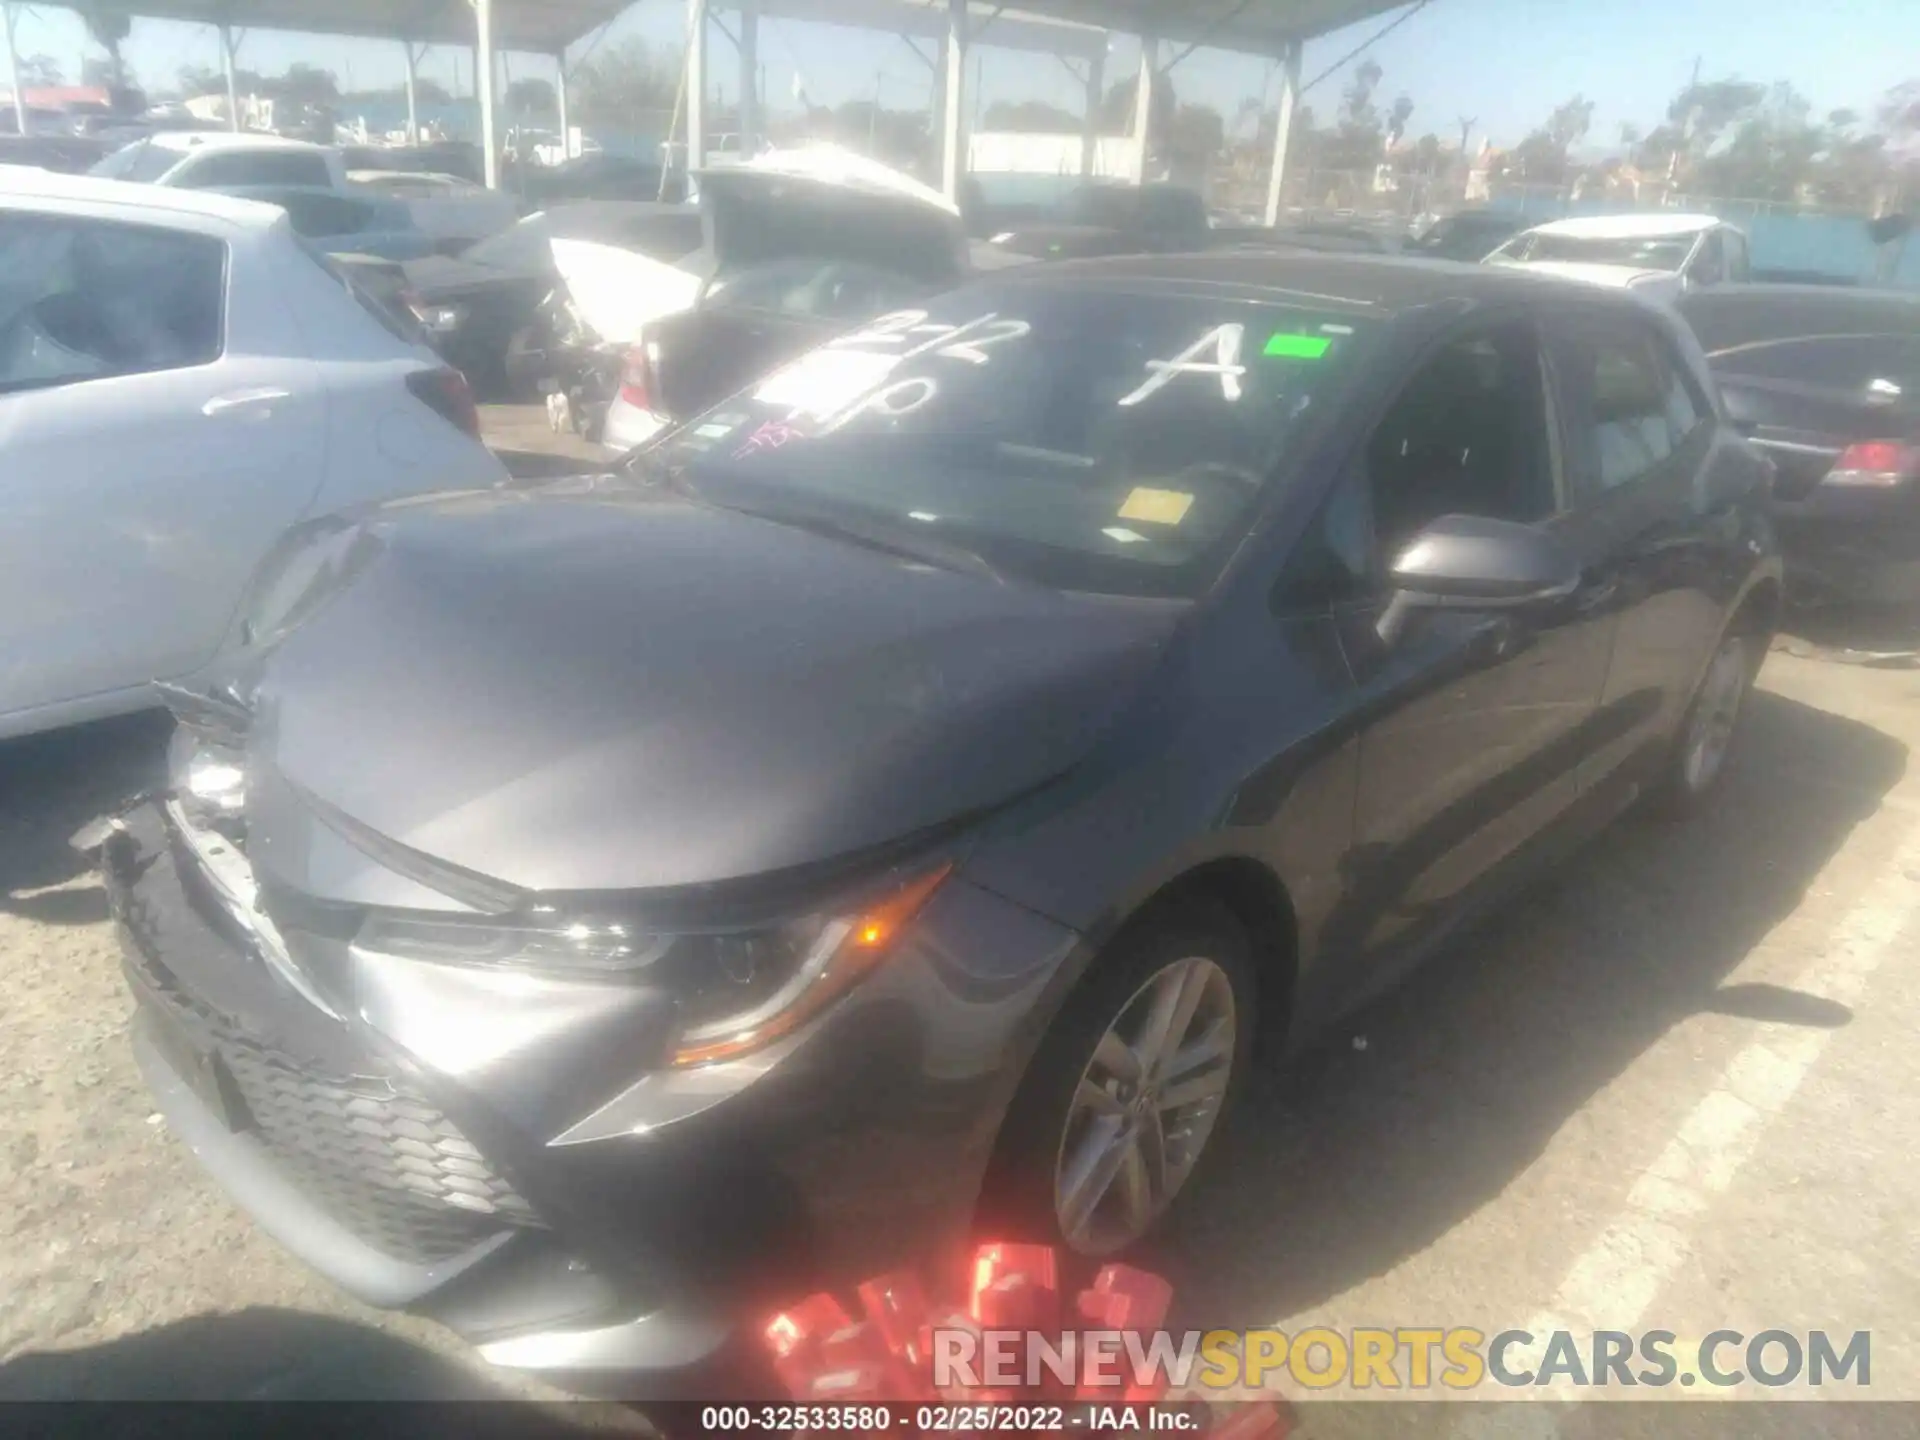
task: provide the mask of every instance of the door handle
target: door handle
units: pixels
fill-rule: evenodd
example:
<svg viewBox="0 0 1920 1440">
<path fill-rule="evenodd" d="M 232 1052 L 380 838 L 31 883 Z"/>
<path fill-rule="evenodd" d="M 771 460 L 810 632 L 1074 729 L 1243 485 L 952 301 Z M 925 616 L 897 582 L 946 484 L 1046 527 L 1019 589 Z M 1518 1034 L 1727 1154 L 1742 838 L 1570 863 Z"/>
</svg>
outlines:
<svg viewBox="0 0 1920 1440">
<path fill-rule="evenodd" d="M 209 400 L 202 407 L 202 414 L 210 418 L 240 410 L 259 409 L 269 406 L 274 402 L 291 398 L 288 391 L 269 388 L 258 388 L 233 392 Z"/>
</svg>

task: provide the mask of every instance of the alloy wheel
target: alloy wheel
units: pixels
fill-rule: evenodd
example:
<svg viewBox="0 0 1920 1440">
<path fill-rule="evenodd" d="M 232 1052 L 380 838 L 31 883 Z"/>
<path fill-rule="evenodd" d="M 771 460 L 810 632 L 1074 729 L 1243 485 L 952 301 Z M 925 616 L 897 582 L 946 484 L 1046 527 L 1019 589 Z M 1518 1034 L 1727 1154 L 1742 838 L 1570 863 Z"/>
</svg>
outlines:
<svg viewBox="0 0 1920 1440">
<path fill-rule="evenodd" d="M 1737 635 L 1726 637 L 1710 665 L 1699 692 L 1689 726 L 1683 763 L 1685 784 L 1696 795 L 1709 789 L 1725 764 L 1751 675 L 1745 638 Z"/>
<path fill-rule="evenodd" d="M 1212 959 L 1190 956 L 1161 969 L 1136 991 L 1102 1035 L 1076 1086 L 1056 1156 L 1054 1190 L 1055 1216 L 1065 1242 L 1082 1255 L 1101 1256 L 1122 1249 L 1142 1237 L 1164 1213 L 1192 1171 L 1210 1137 L 1227 1096 L 1237 1041 L 1235 994 L 1228 973 Z"/>
</svg>

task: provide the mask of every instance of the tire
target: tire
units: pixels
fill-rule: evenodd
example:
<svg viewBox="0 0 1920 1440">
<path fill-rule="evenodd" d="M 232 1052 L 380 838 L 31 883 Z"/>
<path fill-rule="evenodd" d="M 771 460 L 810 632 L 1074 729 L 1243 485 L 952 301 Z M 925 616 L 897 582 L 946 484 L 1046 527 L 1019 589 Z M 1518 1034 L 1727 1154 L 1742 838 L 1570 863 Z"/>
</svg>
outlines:
<svg viewBox="0 0 1920 1440">
<path fill-rule="evenodd" d="M 1122 1254 L 1155 1231 L 1193 1186 L 1217 1144 L 1221 1123 L 1242 1090 L 1253 1047 L 1258 992 L 1251 945 L 1244 929 L 1223 906 L 1191 901 L 1123 932 L 1095 964 L 1055 1021 L 1010 1105 L 978 1216 L 988 1239 L 1031 1240 L 1090 1261 Z M 1156 1018 L 1174 1019 L 1188 1000 L 1183 1038 L 1190 1063 L 1184 1073 L 1168 1074 L 1165 1060 L 1183 1047 L 1153 1051 L 1144 1078 L 1140 1073 L 1145 1028 Z M 1224 1041 L 1232 1048 L 1209 1063 L 1192 1063 L 1207 1042 L 1217 1053 Z M 1168 1106 L 1175 1085 L 1190 1098 Z M 1169 1007 L 1156 1017 L 1156 1000 Z"/>
<path fill-rule="evenodd" d="M 1668 818 L 1685 818 L 1699 812 L 1719 789 L 1745 707 L 1745 699 L 1765 655 L 1766 639 L 1737 621 L 1726 630 L 1700 681 L 1667 758 L 1653 796 L 1655 810 Z"/>
</svg>

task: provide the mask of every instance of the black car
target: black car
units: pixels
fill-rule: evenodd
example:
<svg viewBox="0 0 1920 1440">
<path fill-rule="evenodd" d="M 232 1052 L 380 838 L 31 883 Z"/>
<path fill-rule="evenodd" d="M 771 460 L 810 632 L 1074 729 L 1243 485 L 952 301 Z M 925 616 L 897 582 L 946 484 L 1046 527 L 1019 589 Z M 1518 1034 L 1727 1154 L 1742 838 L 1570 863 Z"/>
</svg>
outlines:
<svg viewBox="0 0 1920 1440">
<path fill-rule="evenodd" d="M 1186 187 L 1161 183 L 1139 185 L 1099 182 L 1080 186 L 1069 192 L 1051 216 L 1012 226 L 991 236 L 994 243 L 1030 259 L 1085 259 L 1145 253 L 1175 253 L 1207 248 L 1212 242 L 1212 228 L 1202 195 Z"/>
<path fill-rule="evenodd" d="M 578 240 L 635 252 L 664 265 L 674 265 L 702 247 L 700 214 L 683 206 L 643 203 L 601 202 L 561 206 L 533 215 L 451 257 L 433 256 L 403 264 L 412 305 L 440 352 L 488 398 L 502 398 L 515 393 L 514 351 L 542 344 L 543 304 L 560 280 L 552 249 L 553 240 Z"/>
<path fill-rule="evenodd" d="M 264 572 L 243 617 L 247 647 L 207 693 L 178 694 L 174 789 L 97 833 L 138 1007 L 136 1054 L 171 1129 L 273 1236 L 362 1299 L 438 1317 L 495 1360 L 577 1388 L 690 1392 L 760 1306 L 939 1254 L 977 1221 L 1104 1257 L 1139 1240 L 1186 1189 L 1259 1044 L 1297 1046 L 1642 795 L 1687 808 L 1713 790 L 1780 603 L 1761 459 L 1729 426 L 1685 327 L 1621 293 L 1490 270 L 1303 254 L 1032 265 L 964 286 L 825 345 L 604 475 L 391 507 L 307 529 Z"/>
<path fill-rule="evenodd" d="M 574 157 L 552 167 L 528 165 L 517 170 L 511 184 L 532 207 L 543 207 L 594 201 L 640 201 L 679 203 L 685 199 L 685 178 L 677 172 L 664 176 L 660 162 L 602 153 Z"/>
<path fill-rule="evenodd" d="M 1676 302 L 1707 351 L 1730 415 L 1776 465 L 1773 512 L 1783 543 L 1795 598 L 1872 605 L 1920 604 L 1920 297 L 1910 293 L 1815 286 L 1747 285 L 1693 291 Z"/>
<path fill-rule="evenodd" d="M 1464 263 L 1478 263 L 1502 244 L 1533 223 L 1523 215 L 1500 210 L 1476 209 L 1445 216 L 1436 221 L 1406 246 L 1408 252 L 1425 258 L 1451 260 Z"/>
</svg>

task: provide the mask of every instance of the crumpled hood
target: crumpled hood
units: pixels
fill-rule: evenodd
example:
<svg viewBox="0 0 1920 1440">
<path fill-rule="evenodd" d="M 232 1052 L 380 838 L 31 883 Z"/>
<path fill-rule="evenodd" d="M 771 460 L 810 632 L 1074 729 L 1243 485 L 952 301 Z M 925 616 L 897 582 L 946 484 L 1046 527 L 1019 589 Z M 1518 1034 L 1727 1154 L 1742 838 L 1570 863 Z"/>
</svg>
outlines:
<svg viewBox="0 0 1920 1440">
<path fill-rule="evenodd" d="M 468 497 L 386 513 L 373 523 L 380 547 L 348 586 L 273 652 L 257 690 L 251 754 L 257 768 L 388 841 L 507 885 L 535 890 L 642 890 L 737 879 L 832 861 L 1012 799 L 1072 767 L 1151 670 L 1177 609 L 1072 596 L 941 570 L 774 523 L 673 498 L 587 489 L 568 497 L 548 491 Z M 260 864 L 310 848 L 299 836 L 259 834 L 249 848 Z M 267 806 L 249 825 L 298 825 L 285 806 Z"/>
</svg>

